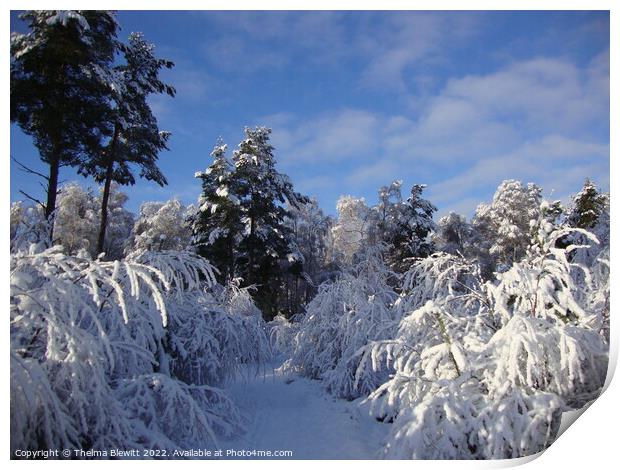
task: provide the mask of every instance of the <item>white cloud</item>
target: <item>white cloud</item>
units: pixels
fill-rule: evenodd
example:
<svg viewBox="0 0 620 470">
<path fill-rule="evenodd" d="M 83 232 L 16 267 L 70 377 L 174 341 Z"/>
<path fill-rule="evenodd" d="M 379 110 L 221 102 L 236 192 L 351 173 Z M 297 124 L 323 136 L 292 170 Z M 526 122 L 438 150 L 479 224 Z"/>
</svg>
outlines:
<svg viewBox="0 0 620 470">
<path fill-rule="evenodd" d="M 347 109 L 300 121 L 289 114 L 272 118 L 281 126 L 274 128 L 274 141 L 279 150 L 279 159 L 286 162 L 286 168 L 306 168 L 311 178 L 348 168 L 349 173 L 338 179 L 343 191 L 355 192 L 356 188 L 381 185 L 397 178 L 404 178 L 407 184 L 421 182 L 429 184 L 428 193 L 438 205 L 470 212 L 479 201 L 469 197 L 473 192 L 491 194 L 503 179 L 514 178 L 540 183 L 548 194 L 552 189 L 559 199 L 577 190 L 586 176 L 593 177 L 604 186 L 609 174 L 609 144 L 603 133 L 592 132 L 609 126 L 608 55 L 602 54 L 586 68 L 579 68 L 567 60 L 541 58 L 514 63 L 492 73 L 451 79 L 441 92 L 427 100 L 418 116 L 390 115 L 358 109 Z M 344 165 L 337 169 L 332 165 L 338 162 Z"/>
<path fill-rule="evenodd" d="M 555 135 L 550 135 L 536 141 L 525 143 L 511 152 L 491 158 L 476 161 L 471 167 L 453 177 L 441 180 L 429 188 L 434 200 L 440 204 L 451 204 L 460 200 L 476 188 L 494 189 L 503 179 L 518 179 L 539 184 L 548 194 L 553 190 L 558 198 L 566 196 L 568 192 L 575 192 L 586 176 L 599 175 L 604 172 L 609 156 L 609 145 L 586 142 Z"/>
<path fill-rule="evenodd" d="M 354 157 L 361 153 L 365 153 L 376 147 L 378 143 L 375 138 L 379 130 L 379 118 L 370 112 L 359 110 L 346 109 L 336 113 L 332 113 L 299 123 L 295 126 L 274 128 L 273 140 L 282 161 L 286 160 L 287 164 L 306 164 L 311 161 L 317 162 L 336 161 Z"/>
<path fill-rule="evenodd" d="M 365 52 L 370 59 L 362 74 L 362 85 L 368 87 L 393 88 L 401 92 L 407 92 L 407 73 L 412 67 L 444 62 L 444 50 L 449 47 L 457 47 L 460 42 L 476 34 L 479 16 L 462 12 L 417 12 L 413 15 L 392 14 L 384 17 L 384 22 L 373 29 L 375 40 L 367 42 Z M 423 79 L 428 81 L 430 77 L 426 74 Z"/>
</svg>

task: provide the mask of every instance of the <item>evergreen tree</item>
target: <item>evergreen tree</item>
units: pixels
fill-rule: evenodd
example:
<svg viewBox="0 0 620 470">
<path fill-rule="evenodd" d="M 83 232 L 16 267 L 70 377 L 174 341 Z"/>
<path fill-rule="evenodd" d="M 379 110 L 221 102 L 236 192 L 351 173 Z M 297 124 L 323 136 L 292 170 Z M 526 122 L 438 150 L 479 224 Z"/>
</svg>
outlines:
<svg viewBox="0 0 620 470">
<path fill-rule="evenodd" d="M 202 180 L 202 192 L 198 202 L 198 210 L 192 221 L 193 242 L 196 246 L 199 254 L 209 260 L 219 271 L 219 280 L 224 284 L 235 277 L 235 260 L 236 248 L 242 231 L 241 216 L 241 209 L 238 198 L 234 194 L 233 167 L 226 157 L 227 146 L 220 139 L 211 154 L 214 162 L 203 172 L 197 172 L 195 176 Z"/>
<path fill-rule="evenodd" d="M 573 197 L 573 204 L 567 218 L 568 226 L 585 229 L 590 229 L 595 226 L 601 214 L 603 213 L 608 202 L 608 195 L 599 193 L 595 185 L 590 179 L 586 179 L 581 191 Z"/>
<path fill-rule="evenodd" d="M 449 214 L 440 218 L 437 225 L 437 232 L 434 237 L 434 242 L 438 250 L 454 255 L 468 256 L 471 242 L 472 232 L 472 227 L 466 220 L 465 216 L 456 213 L 451 211 Z"/>
<path fill-rule="evenodd" d="M 32 136 L 41 158 L 49 167 L 45 208 L 45 216 L 51 224 L 56 204 L 60 167 L 65 166 L 77 166 L 100 151 L 102 138 L 112 134 L 106 115 L 108 109 L 106 84 L 102 78 L 112 62 L 117 45 L 116 37 L 117 25 L 113 13 L 106 11 L 47 11 L 28 11 L 19 16 L 28 24 L 30 32 L 23 34 L 13 33 L 11 37 L 11 121 L 16 122 L 25 133 Z"/>
<path fill-rule="evenodd" d="M 285 275 L 294 272 L 301 276 L 299 251 L 295 243 L 287 220 L 290 216 L 289 206 L 297 207 L 308 202 L 308 198 L 295 192 L 289 178 L 276 170 L 273 148 L 269 142 L 271 129 L 259 127 L 253 129 L 245 128 L 245 138 L 234 152 L 231 163 L 225 157 L 226 146 L 219 142 L 212 154 L 214 161 L 205 172 L 200 172 L 195 175 L 202 179 L 202 193 L 193 223 L 194 242 L 198 247 L 199 252 L 208 258 L 219 270 L 223 281 L 242 277 L 244 286 L 256 286 L 255 295 L 257 304 L 268 319 L 274 317 L 282 307 L 282 292 L 285 288 Z"/>
<path fill-rule="evenodd" d="M 269 319 L 277 314 L 278 299 L 281 286 L 283 273 L 294 263 L 298 249 L 292 241 L 291 232 L 285 221 L 288 214 L 285 204 L 297 205 L 309 202 L 308 198 L 295 192 L 289 178 L 276 170 L 273 149 L 269 141 L 271 129 L 257 126 L 255 129 L 245 128 L 245 137 L 233 155 L 235 190 L 242 212 L 243 233 L 239 245 L 238 270 L 246 285 L 255 285 L 260 288 L 260 295 L 256 297 L 257 303 Z"/>
<path fill-rule="evenodd" d="M 398 202 L 390 231 L 386 232 L 385 240 L 388 246 L 388 252 L 386 258 L 391 268 L 399 273 L 407 270 L 413 258 L 421 258 L 429 256 L 434 250 L 433 244 L 430 235 L 435 226 L 433 220 L 433 213 L 438 210 L 431 202 L 421 197 L 425 185 L 415 184 L 411 190 L 411 196 L 404 202 Z"/>
<path fill-rule="evenodd" d="M 121 185 L 135 185 L 135 178 L 132 167 L 137 166 L 140 170 L 139 176 L 163 186 L 168 183 L 156 164 L 159 152 L 167 148 L 167 143 L 170 133 L 159 130 L 158 124 L 147 101 L 148 96 L 155 93 L 164 93 L 174 97 L 175 89 L 161 81 L 159 77 L 160 70 L 164 68 L 172 68 L 174 64 L 167 60 L 155 58 L 154 46 L 146 41 L 140 33 L 131 33 L 128 44 L 119 45 L 125 59 L 125 64 L 117 66 L 112 70 L 109 82 L 110 86 L 111 110 L 109 116 L 113 134 L 107 145 L 97 158 L 89 161 L 80 168 L 81 173 L 94 176 L 95 180 L 103 184 L 100 224 L 97 247 L 100 252 L 104 250 L 106 229 L 108 218 L 108 205 L 110 193 L 110 186 L 113 181 Z"/>
</svg>

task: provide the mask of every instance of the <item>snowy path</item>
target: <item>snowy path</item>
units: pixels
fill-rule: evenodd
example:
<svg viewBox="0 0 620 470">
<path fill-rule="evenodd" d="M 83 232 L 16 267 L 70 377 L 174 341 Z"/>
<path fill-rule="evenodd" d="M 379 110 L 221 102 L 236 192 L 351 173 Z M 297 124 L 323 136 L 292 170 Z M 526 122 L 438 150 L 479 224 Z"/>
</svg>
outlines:
<svg viewBox="0 0 620 470">
<path fill-rule="evenodd" d="M 282 374 L 269 368 L 264 375 L 241 379 L 229 387 L 230 394 L 249 420 L 247 433 L 234 440 L 220 442 L 222 449 L 269 450 L 293 450 L 293 459 L 376 459 L 383 438 L 389 426 L 378 422 L 367 415 L 366 409 L 360 407 L 359 400 L 352 402 L 337 399 L 327 394 L 321 387 L 321 383 L 290 374 Z"/>
</svg>

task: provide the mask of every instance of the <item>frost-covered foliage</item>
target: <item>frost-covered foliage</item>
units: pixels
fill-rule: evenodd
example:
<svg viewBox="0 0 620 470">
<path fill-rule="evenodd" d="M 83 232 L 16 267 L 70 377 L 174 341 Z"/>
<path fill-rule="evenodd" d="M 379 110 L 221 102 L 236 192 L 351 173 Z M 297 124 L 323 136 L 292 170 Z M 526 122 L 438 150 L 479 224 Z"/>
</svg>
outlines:
<svg viewBox="0 0 620 470">
<path fill-rule="evenodd" d="M 65 254 L 76 254 L 80 249 L 84 249 L 93 257 L 97 257 L 97 240 L 101 214 L 101 194 L 94 195 L 91 189 L 86 189 L 74 182 L 63 186 L 57 199 L 57 211 L 54 223 L 54 241 L 64 247 Z M 105 257 L 108 261 L 122 258 L 124 247 L 134 223 L 133 214 L 125 209 L 124 206 L 128 199 L 127 195 L 119 190 L 118 184 L 112 184 L 109 193 L 107 227 L 107 234 L 104 247 Z"/>
<path fill-rule="evenodd" d="M 473 233 L 472 225 L 467 222 L 465 217 L 454 212 L 450 212 L 449 214 L 440 218 L 437 224 L 437 230 L 434 235 L 433 239 L 438 251 L 449 253 L 454 255 L 459 254 L 467 256 L 470 252 Z"/>
<path fill-rule="evenodd" d="M 433 213 L 438 209 L 429 201 L 421 197 L 425 185 L 413 184 L 410 197 L 404 200 L 401 191 L 402 181 L 394 181 L 390 185 L 381 187 L 378 192 L 379 203 L 375 206 L 369 207 L 364 198 L 357 198 L 350 196 L 342 196 L 337 203 L 338 219 L 331 230 L 333 258 L 345 264 L 351 264 L 364 255 L 365 250 L 382 246 L 384 251 L 387 264 L 394 270 L 401 272 L 405 271 L 412 258 L 428 256 L 432 251 L 432 242 L 429 236 L 434 228 Z"/>
<path fill-rule="evenodd" d="M 146 202 L 141 205 L 138 217 L 133 228 L 130 241 L 127 248 L 128 253 L 134 250 L 185 250 L 191 245 L 191 229 L 189 219 L 194 210 L 192 206 L 187 207 L 175 198 L 165 202 Z"/>
<path fill-rule="evenodd" d="M 299 255 L 297 259 L 291 258 L 292 263 L 303 266 L 303 278 L 296 275 L 289 275 L 286 280 L 290 310 L 296 312 L 301 312 L 303 308 L 316 294 L 318 286 L 332 275 L 333 270 L 328 261 L 328 238 L 332 221 L 331 217 L 325 215 L 320 208 L 316 199 L 312 199 L 308 202 L 288 206 L 289 214 L 285 222 L 290 228 L 294 246 L 298 247 L 298 252 L 291 255 Z"/>
<path fill-rule="evenodd" d="M 598 395 L 606 377 L 608 345 L 600 332 L 604 319 L 601 313 L 589 309 L 579 300 L 583 298 L 581 287 L 572 280 L 576 272 L 589 274 L 588 270 L 569 261 L 567 255 L 580 247 L 556 248 L 556 241 L 566 235 L 567 230 L 555 230 L 542 216 L 532 230 L 537 234 L 523 260 L 492 282 L 482 283 L 478 275 L 447 255 L 434 256 L 421 262 L 406 276 L 402 302 L 411 305 L 410 313 L 404 316 L 393 339 L 374 343 L 367 354 L 372 360 L 362 361 L 359 367 L 370 367 L 374 370 L 391 364 L 395 371 L 392 377 L 370 395 L 373 411 L 378 418 L 395 422 L 384 455 L 393 458 L 510 458 L 532 454 L 545 448 L 553 441 L 562 411 L 580 407 Z"/>
<path fill-rule="evenodd" d="M 110 187 L 110 191 L 107 209 L 108 214 L 107 221 L 106 235 L 103 248 L 106 260 L 115 260 L 123 257 L 127 241 L 130 237 L 131 232 L 134 225 L 134 214 L 123 207 L 127 203 L 128 197 L 124 192 L 120 191 L 118 184 L 112 183 Z M 100 208 L 102 193 L 96 198 Z"/>
<path fill-rule="evenodd" d="M 338 396 L 351 399 L 367 394 L 379 385 L 386 377 L 386 371 L 382 370 L 360 377 L 355 375 L 360 359 L 359 350 L 369 342 L 391 337 L 398 322 L 392 306 L 398 297 L 389 283 L 394 274 L 386 268 L 379 253 L 369 253 L 366 261 L 358 263 L 350 272 L 344 273 L 334 282 L 323 283 L 316 296 L 308 305 L 293 339 L 293 351 L 290 359 L 285 364 L 287 368 L 295 370 L 310 378 L 320 378 L 324 380 L 328 389 Z"/>
<path fill-rule="evenodd" d="M 215 445 L 217 435 L 229 435 L 241 429 L 240 417 L 234 404 L 216 386 L 241 363 L 264 362 L 270 351 L 261 316 L 245 292 L 233 286 L 223 288 L 215 284 L 213 268 L 205 260 L 187 252 L 136 252 L 123 260 L 113 261 L 92 260 L 84 250 L 73 256 L 63 254 L 61 245 L 39 252 L 34 247 L 29 251 L 17 251 L 11 258 L 11 449 L 77 448 L 98 449 L 162 448 L 172 444 L 176 447 Z M 214 349 L 210 349 L 211 342 L 218 342 Z"/>
<path fill-rule="evenodd" d="M 43 209 L 39 206 L 35 206 L 25 205 L 22 201 L 18 201 L 11 204 L 10 213 L 10 252 L 14 253 L 18 251 L 28 250 L 32 248 L 34 250 L 41 250 L 49 247 L 50 224 L 46 218 Z"/>
<path fill-rule="evenodd" d="M 75 181 L 62 186 L 57 199 L 57 206 L 54 216 L 54 244 L 61 245 L 65 254 L 75 255 L 81 250 L 86 250 L 93 258 L 97 257 L 97 239 L 100 216 L 101 197 L 88 188 L 83 187 Z M 21 202 L 15 202 L 11 208 L 11 251 L 28 250 L 31 243 L 38 244 L 40 248 L 49 246 L 49 225 L 45 220 L 44 213 L 41 207 L 26 206 Z M 128 198 L 126 194 L 118 190 L 117 185 L 111 185 L 108 221 L 108 234 L 104 248 L 107 260 L 120 259 L 123 255 L 123 249 L 133 225 L 133 214 L 125 209 L 124 206 Z"/>
<path fill-rule="evenodd" d="M 340 255 L 345 263 L 350 263 L 361 248 L 370 244 L 371 229 L 373 220 L 371 210 L 366 203 L 364 198 L 355 198 L 351 196 L 341 196 L 337 202 L 338 218 L 337 222 L 331 230 L 334 257 Z"/>
<path fill-rule="evenodd" d="M 509 268 L 512 263 L 522 259 L 530 242 L 530 220 L 538 220 L 541 201 L 541 188 L 535 184 L 529 183 L 525 185 L 515 180 L 506 180 L 501 183 L 495 192 L 492 203 L 479 205 L 472 223 L 479 237 L 478 241 L 480 256 L 489 256 L 499 271 Z"/>
<path fill-rule="evenodd" d="M 58 197 L 54 231 L 55 241 L 63 246 L 67 254 L 75 254 L 82 249 L 88 251 L 92 256 L 96 256 L 97 231 L 99 223 L 99 216 L 97 202 L 92 190 L 84 188 L 76 183 L 70 183 L 63 186 Z"/>
<path fill-rule="evenodd" d="M 510 458 L 529 455 L 548 447 L 555 437 L 563 411 L 583 406 L 599 394 L 606 376 L 608 348 L 608 263 L 605 249 L 593 265 L 578 264 L 579 254 L 597 244 L 596 236 L 584 230 L 559 226 L 557 220 L 560 205 L 544 202 L 516 221 L 516 211 L 504 213 L 504 228 L 514 224 L 515 230 L 496 228 L 507 237 L 495 239 L 497 248 L 508 245 L 510 234 L 518 234 L 518 242 L 527 244 L 509 265 L 507 250 L 502 271 L 489 281 L 482 276 L 480 258 L 440 252 L 419 260 L 401 277 L 391 277 L 377 258 L 368 257 L 334 282 L 324 284 L 297 326 L 282 322 L 274 327 L 277 343 L 294 343 L 287 366 L 309 377 L 322 379 L 334 395 L 351 398 L 367 395 L 375 418 L 394 424 L 385 446 L 385 458 L 475 459 Z M 526 198 L 519 205 L 534 204 L 538 189 L 512 188 Z M 467 228 L 462 217 L 442 224 Z M 567 239 L 584 240 L 589 243 L 562 244 Z M 496 210 L 509 203 L 499 196 Z"/>
<path fill-rule="evenodd" d="M 254 305 L 248 291 L 232 283 L 225 288 L 217 289 L 209 295 L 198 293 L 191 296 L 185 296 L 182 302 L 176 302 L 175 307 L 176 315 L 172 318 L 169 336 L 167 340 L 172 357 L 170 367 L 173 375 L 189 383 L 222 385 L 228 378 L 233 378 L 242 371 L 243 364 L 263 364 L 271 358 L 271 350 L 267 335 L 266 325 L 262 319 L 261 313 Z"/>
<path fill-rule="evenodd" d="M 294 343 L 295 337 L 299 330 L 300 322 L 303 317 L 303 314 L 298 314 L 289 319 L 288 319 L 282 315 L 277 316 L 268 324 L 270 329 L 269 334 L 272 347 L 275 354 L 282 354 L 288 357 L 291 355 L 294 349 Z"/>
</svg>

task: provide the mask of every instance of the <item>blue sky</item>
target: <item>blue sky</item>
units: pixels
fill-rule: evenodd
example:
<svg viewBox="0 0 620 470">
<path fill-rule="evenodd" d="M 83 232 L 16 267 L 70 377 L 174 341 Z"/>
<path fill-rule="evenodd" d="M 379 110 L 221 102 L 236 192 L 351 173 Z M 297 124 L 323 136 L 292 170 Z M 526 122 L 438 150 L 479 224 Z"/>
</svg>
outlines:
<svg viewBox="0 0 620 470">
<path fill-rule="evenodd" d="M 241 139 L 244 126 L 264 125 L 272 128 L 279 170 L 288 174 L 299 191 L 317 197 L 324 211 L 334 214 L 337 198 L 344 193 L 364 197 L 373 205 L 378 187 L 400 178 L 406 187 L 418 182 L 428 184 L 426 196 L 440 208 L 440 214 L 453 210 L 470 216 L 478 203 L 490 200 L 499 182 L 509 178 L 541 184 L 547 197 L 560 200 L 579 190 L 585 177 L 592 177 L 601 188 L 609 190 L 609 16 L 607 12 L 560 11 L 512 12 L 166 12 L 120 11 L 121 39 L 138 30 L 157 46 L 158 55 L 173 60 L 177 66 L 164 77 L 178 89 L 176 98 L 156 97 L 151 102 L 161 128 L 171 131 L 170 151 L 161 153 L 160 166 L 170 182 L 165 188 L 141 181 L 125 190 L 129 196 L 128 208 L 135 211 L 143 201 L 177 197 L 187 204 L 196 201 L 201 188 L 193 173 L 210 165 L 210 151 L 220 135 L 232 151 Z M 11 125 L 11 155 L 32 168 L 45 170 L 29 137 Z M 19 189 L 44 198 L 39 183 L 11 166 L 11 200 L 22 199 Z M 61 179 L 92 183 L 65 169 Z M 11 13 L 11 30 L 23 31 L 15 13 Z"/>
</svg>

